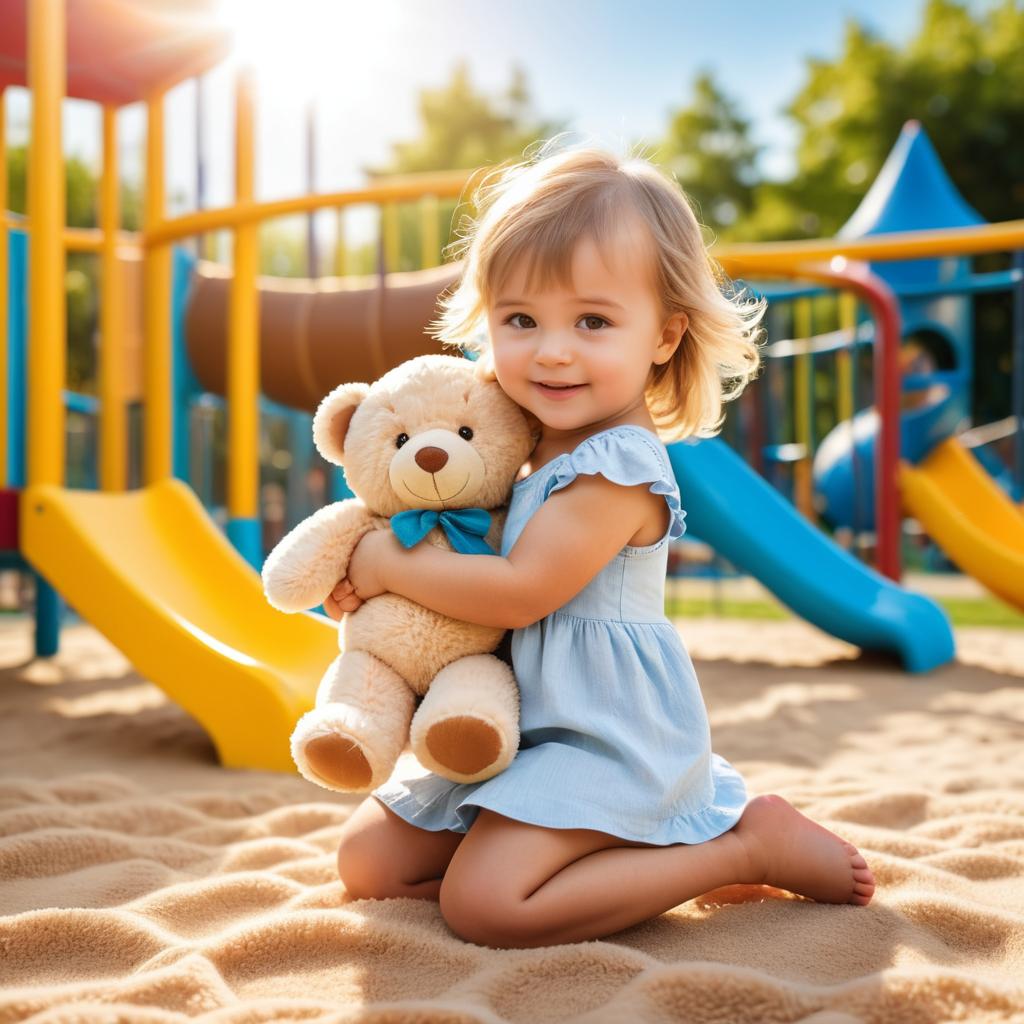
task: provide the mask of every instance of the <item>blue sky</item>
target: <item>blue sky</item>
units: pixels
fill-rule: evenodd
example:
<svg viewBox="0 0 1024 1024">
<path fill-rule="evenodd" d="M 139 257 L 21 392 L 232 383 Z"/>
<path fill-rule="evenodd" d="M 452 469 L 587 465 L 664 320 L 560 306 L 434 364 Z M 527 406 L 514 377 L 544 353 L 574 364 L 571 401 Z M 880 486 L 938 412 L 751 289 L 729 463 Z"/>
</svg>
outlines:
<svg viewBox="0 0 1024 1024">
<path fill-rule="evenodd" d="M 728 3 L 642 0 L 521 0 L 500 3 L 478 0 L 376 0 L 371 4 L 334 0 L 328 17 L 303 25 L 301 0 L 247 0 L 240 8 L 262 66 L 256 191 L 261 199 L 304 192 L 303 89 L 315 94 L 319 135 L 316 186 L 323 191 L 361 184 L 360 166 L 387 159 L 391 142 L 415 136 L 417 90 L 446 83 L 456 60 L 467 59 L 475 85 L 489 93 L 506 88 L 514 62 L 524 66 L 536 109 L 593 139 L 615 146 L 657 137 L 673 109 L 688 103 L 693 77 L 705 67 L 752 121 L 754 140 L 765 146 L 760 162 L 766 175 L 782 179 L 791 172 L 794 135 L 781 109 L 804 81 L 806 57 L 834 57 L 841 47 L 844 22 L 853 17 L 898 45 L 915 33 L 926 0 L 732 0 Z M 231 71 L 223 67 L 207 75 L 204 133 L 210 161 L 208 206 L 231 201 Z M 174 213 L 194 204 L 194 85 L 186 82 L 168 97 L 168 185 Z M 69 103 L 65 120 L 66 148 L 91 160 L 98 160 L 99 114 L 89 103 Z M 145 124 L 138 105 L 121 114 L 122 162 L 126 175 L 138 175 Z M 11 90 L 10 121 L 15 142 L 23 138 L 28 105 L 22 90 Z M 984 9 L 990 0 L 974 0 L 974 6 Z"/>
</svg>

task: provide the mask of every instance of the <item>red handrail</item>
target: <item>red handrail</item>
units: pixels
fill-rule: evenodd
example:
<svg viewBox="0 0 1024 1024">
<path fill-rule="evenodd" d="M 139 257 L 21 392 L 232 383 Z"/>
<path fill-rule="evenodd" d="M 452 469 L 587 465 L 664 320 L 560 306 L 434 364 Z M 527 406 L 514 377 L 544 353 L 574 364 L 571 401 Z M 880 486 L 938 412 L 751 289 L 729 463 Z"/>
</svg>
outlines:
<svg viewBox="0 0 1024 1024">
<path fill-rule="evenodd" d="M 877 535 L 876 566 L 881 574 L 897 582 L 901 579 L 900 535 L 901 523 L 898 484 L 898 466 L 900 454 L 900 408 L 901 376 L 899 362 L 901 323 L 898 299 L 887 284 L 872 272 L 866 263 L 837 256 L 827 263 L 802 264 L 795 271 L 800 276 L 832 284 L 856 292 L 870 308 L 876 324 L 874 351 L 875 405 L 879 418 L 875 457 L 875 514 Z"/>
</svg>

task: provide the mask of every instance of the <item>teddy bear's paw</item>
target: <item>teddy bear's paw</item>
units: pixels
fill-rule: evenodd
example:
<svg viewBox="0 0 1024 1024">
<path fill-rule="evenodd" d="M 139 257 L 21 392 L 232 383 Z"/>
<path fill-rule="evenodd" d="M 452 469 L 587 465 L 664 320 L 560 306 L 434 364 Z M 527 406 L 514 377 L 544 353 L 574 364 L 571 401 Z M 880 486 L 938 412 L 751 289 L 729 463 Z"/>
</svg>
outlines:
<svg viewBox="0 0 1024 1024">
<path fill-rule="evenodd" d="M 360 744 L 355 740 L 343 734 L 333 733 L 319 736 L 308 741 L 303 751 L 307 765 L 322 780 L 333 788 L 346 791 L 364 791 L 372 788 L 372 768 Z"/>
<path fill-rule="evenodd" d="M 360 738 L 358 730 L 337 721 L 325 721 L 321 711 L 315 708 L 301 719 L 291 737 L 291 751 L 293 760 L 301 775 L 313 783 L 338 792 L 368 792 L 388 779 L 401 748 L 401 742 L 396 745 L 394 756 L 388 756 L 388 752 L 377 748 L 365 737 Z"/>
<path fill-rule="evenodd" d="M 462 714 L 443 719 L 432 724 L 422 739 L 429 758 L 424 755 L 419 759 L 431 761 L 435 772 L 456 781 L 477 781 L 491 777 L 507 766 L 508 745 L 501 730 L 491 722 L 473 715 Z"/>
</svg>

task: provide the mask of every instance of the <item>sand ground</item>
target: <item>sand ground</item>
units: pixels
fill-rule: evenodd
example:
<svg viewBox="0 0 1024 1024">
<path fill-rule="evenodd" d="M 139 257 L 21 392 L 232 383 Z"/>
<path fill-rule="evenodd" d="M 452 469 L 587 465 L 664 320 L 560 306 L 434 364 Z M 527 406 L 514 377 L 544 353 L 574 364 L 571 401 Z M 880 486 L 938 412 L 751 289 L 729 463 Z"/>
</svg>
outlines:
<svg viewBox="0 0 1024 1024">
<path fill-rule="evenodd" d="M 56 659 L 32 662 L 30 621 L 19 617 L 0 626 L 0 1021 L 213 1021 L 646 1022 L 1024 1021 L 1024 632 L 960 629 L 957 662 L 925 676 L 907 676 L 892 662 L 867 657 L 801 622 L 678 621 L 694 659 L 708 706 L 715 749 L 744 772 L 750 794 L 775 792 L 858 846 L 874 871 L 879 890 L 868 908 L 777 897 L 737 905 L 703 898 L 599 941 L 527 950 L 494 950 L 463 942 L 448 929 L 435 903 L 411 900 L 351 900 L 335 876 L 338 830 L 360 798 L 328 793 L 295 776 L 221 769 L 203 731 L 88 625 L 68 627 Z"/>
</svg>

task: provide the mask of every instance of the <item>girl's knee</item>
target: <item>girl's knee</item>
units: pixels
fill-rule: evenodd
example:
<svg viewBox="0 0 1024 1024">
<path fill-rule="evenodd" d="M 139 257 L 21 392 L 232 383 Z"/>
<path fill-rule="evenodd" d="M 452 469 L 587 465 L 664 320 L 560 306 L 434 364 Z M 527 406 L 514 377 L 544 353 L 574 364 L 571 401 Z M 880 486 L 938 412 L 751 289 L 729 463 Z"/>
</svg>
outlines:
<svg viewBox="0 0 1024 1024">
<path fill-rule="evenodd" d="M 337 868 L 339 877 L 349 895 L 354 899 L 381 899 L 393 894 L 389 890 L 394 889 L 394 879 L 389 877 L 388 864 L 377 844 L 369 843 L 365 835 L 357 833 L 343 838 L 339 845 L 337 856 Z"/>
<path fill-rule="evenodd" d="M 355 811 L 342 830 L 337 856 L 338 875 L 349 894 L 355 898 L 413 897 L 437 901 L 440 878 L 462 838 L 461 834 L 424 831 L 409 824 L 382 805 L 370 798 Z"/>
<path fill-rule="evenodd" d="M 513 903 L 496 892 L 494 887 L 467 881 L 450 871 L 442 879 L 439 894 L 439 904 L 442 916 L 450 929 L 462 940 L 479 945 L 495 948 L 516 948 L 523 938 L 521 903 Z"/>
<path fill-rule="evenodd" d="M 399 877 L 401 866 L 395 855 L 395 836 L 375 820 L 365 820 L 364 814 L 349 821 L 343 829 L 337 852 L 337 868 L 339 877 L 349 895 L 355 899 L 383 899 L 402 894 L 403 880 Z"/>
</svg>

